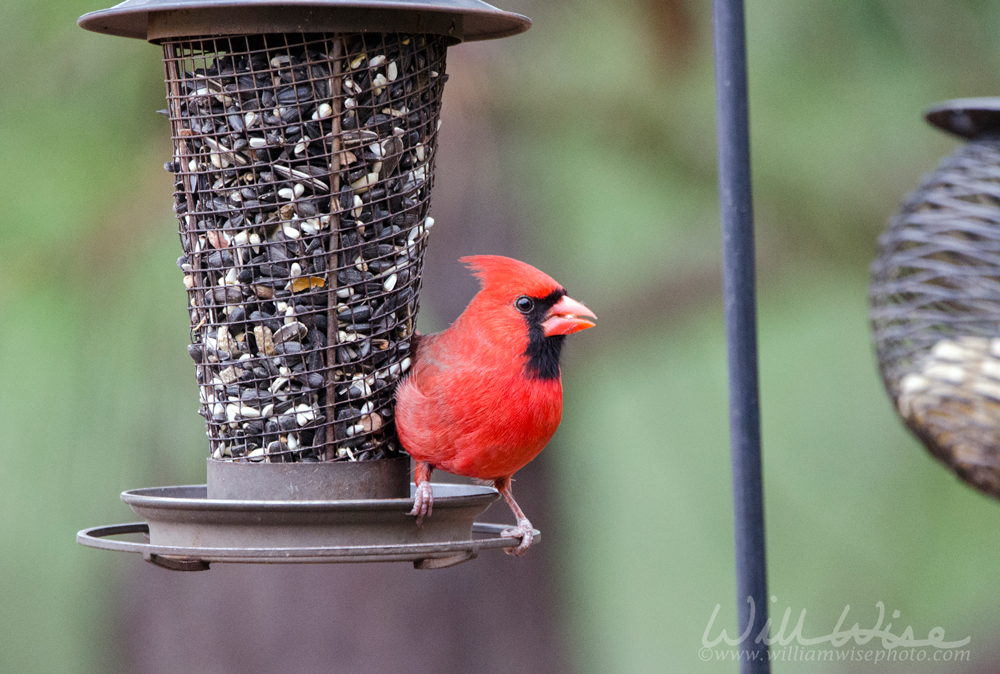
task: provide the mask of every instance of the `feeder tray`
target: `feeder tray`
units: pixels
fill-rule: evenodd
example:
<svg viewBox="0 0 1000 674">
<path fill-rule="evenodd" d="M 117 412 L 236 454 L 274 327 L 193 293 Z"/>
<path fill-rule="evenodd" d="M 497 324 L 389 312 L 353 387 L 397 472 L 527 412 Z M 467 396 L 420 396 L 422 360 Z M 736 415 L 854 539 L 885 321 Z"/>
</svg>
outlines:
<svg viewBox="0 0 1000 674">
<path fill-rule="evenodd" d="M 886 389 L 905 423 L 933 454 L 973 487 L 1000 499 L 1000 99 L 966 99 L 937 105 L 926 114 L 931 124 L 971 140 L 943 161 L 904 202 L 879 240 L 879 254 L 872 266 L 871 315 L 878 363 Z"/>
<path fill-rule="evenodd" d="M 77 541 L 83 545 L 101 549 L 141 553 L 148 562 L 173 570 L 208 570 L 210 563 L 324 563 L 412 561 L 417 569 L 445 568 L 475 558 L 480 550 L 515 546 L 519 539 L 500 535 L 506 526 L 472 522 L 500 495 L 491 487 L 451 484 L 435 484 L 434 514 L 418 529 L 406 513 L 413 506 L 411 484 L 411 499 L 327 500 L 228 500 L 207 498 L 205 485 L 142 489 L 123 492 L 122 497 L 147 522 L 90 528 L 77 533 Z M 146 534 L 149 542 L 112 539 L 125 534 Z"/>
<path fill-rule="evenodd" d="M 500 494 L 491 487 L 455 484 L 434 484 L 434 512 L 418 528 L 409 513 L 415 486 L 409 482 L 407 457 L 378 461 L 259 464 L 208 460 L 208 485 L 161 487 L 125 491 L 120 497 L 146 522 L 90 528 L 79 532 L 76 540 L 87 547 L 141 553 L 148 562 L 173 570 L 207 570 L 212 562 L 249 563 L 320 563 L 412 561 L 418 569 L 444 568 L 475 558 L 480 550 L 514 546 L 519 539 L 500 535 L 506 526 L 473 522 Z M 147 541 L 130 541 L 111 538 L 127 534 L 147 534 Z M 410 498 L 394 497 L 402 489 Z"/>
<path fill-rule="evenodd" d="M 434 514 L 419 529 L 408 515 L 408 463 L 394 428 L 394 389 L 410 366 L 430 208 L 447 47 L 461 41 L 501 37 L 525 31 L 531 22 L 476 0 L 357 2 L 338 0 L 127 0 L 116 7 L 83 16 L 79 25 L 93 31 L 147 40 L 162 45 L 173 155 L 164 168 L 174 176 L 174 203 L 183 254 L 178 260 L 189 299 L 190 345 L 210 451 L 207 485 L 127 491 L 121 497 L 149 523 L 87 530 L 78 539 L 85 545 L 138 552 L 167 568 L 206 568 L 211 561 L 371 561 L 411 559 L 430 569 L 471 558 L 479 549 L 511 546 L 511 538 L 472 539 L 473 519 L 496 495 L 495 491 L 439 485 Z M 105 536 L 141 531 L 145 525 L 151 538 L 148 544 L 109 540 Z M 497 525 L 476 525 L 478 532 L 497 533 Z"/>
</svg>

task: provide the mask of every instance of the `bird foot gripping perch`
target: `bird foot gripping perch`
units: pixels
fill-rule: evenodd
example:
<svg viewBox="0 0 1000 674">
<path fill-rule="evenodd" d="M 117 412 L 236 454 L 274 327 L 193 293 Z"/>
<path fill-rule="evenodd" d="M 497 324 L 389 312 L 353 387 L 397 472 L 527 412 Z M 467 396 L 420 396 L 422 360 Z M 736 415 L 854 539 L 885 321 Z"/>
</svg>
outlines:
<svg viewBox="0 0 1000 674">
<path fill-rule="evenodd" d="M 520 518 L 518 522 L 517 526 L 513 528 L 505 529 L 501 532 L 501 536 L 507 538 L 521 538 L 521 542 L 516 547 L 503 548 L 506 554 L 514 556 L 523 556 L 532 543 L 534 531 L 533 527 L 527 518 Z"/>
<path fill-rule="evenodd" d="M 414 505 L 412 509 L 408 514 L 416 517 L 416 523 L 418 528 L 422 528 L 423 524 L 423 518 L 431 516 L 433 511 L 433 492 L 429 482 L 429 469 L 426 476 L 423 480 L 418 477 L 415 488 L 414 501 Z M 418 476 L 420 469 L 418 466 Z"/>
<path fill-rule="evenodd" d="M 520 544 L 514 547 L 504 549 L 508 555 L 517 556 L 523 556 L 532 543 L 534 530 L 531 524 L 514 499 L 511 490 L 511 477 L 495 480 L 495 486 L 501 494 L 517 518 L 517 527 L 501 531 L 501 537 L 521 538 Z"/>
</svg>

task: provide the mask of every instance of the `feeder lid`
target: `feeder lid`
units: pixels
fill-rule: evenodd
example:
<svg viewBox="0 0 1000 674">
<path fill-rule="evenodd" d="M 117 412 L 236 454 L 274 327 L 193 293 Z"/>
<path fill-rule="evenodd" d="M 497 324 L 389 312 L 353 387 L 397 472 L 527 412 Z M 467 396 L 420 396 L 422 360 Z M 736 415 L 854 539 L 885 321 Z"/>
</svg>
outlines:
<svg viewBox="0 0 1000 674">
<path fill-rule="evenodd" d="M 925 113 L 926 121 L 943 130 L 967 139 L 971 139 L 986 133 L 1000 133 L 1000 97 L 981 97 L 949 100 L 936 104 Z"/>
<path fill-rule="evenodd" d="M 448 36 L 459 42 L 507 37 L 527 31 L 532 22 L 525 16 L 500 10 L 480 0 L 126 0 L 114 7 L 85 14 L 77 21 L 81 27 L 95 32 L 147 40 L 154 43 L 171 38 L 219 35 L 276 33 L 359 32 L 424 33 Z"/>
</svg>

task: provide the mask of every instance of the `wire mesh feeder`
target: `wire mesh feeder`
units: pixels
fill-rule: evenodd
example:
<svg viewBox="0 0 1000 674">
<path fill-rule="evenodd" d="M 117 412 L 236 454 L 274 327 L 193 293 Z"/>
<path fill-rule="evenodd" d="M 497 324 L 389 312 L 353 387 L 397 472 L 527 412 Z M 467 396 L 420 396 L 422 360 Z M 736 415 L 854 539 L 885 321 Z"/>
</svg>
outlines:
<svg viewBox="0 0 1000 674">
<path fill-rule="evenodd" d="M 498 526 L 473 522 L 499 494 L 489 487 L 436 485 L 435 515 L 419 527 L 407 514 L 413 505 L 408 465 L 395 434 L 392 403 L 395 385 L 409 368 L 426 236 L 434 221 L 428 216 L 447 47 L 461 41 L 502 37 L 526 31 L 531 21 L 475 0 L 129 0 L 80 18 L 80 26 L 95 31 L 162 43 L 173 145 L 174 203 L 184 253 L 178 261 L 188 293 L 192 354 L 210 443 L 206 484 L 131 490 L 121 496 L 146 522 L 85 529 L 76 538 L 84 546 L 139 553 L 155 564 L 177 570 L 203 570 L 213 562 L 300 563 L 410 560 L 419 568 L 439 568 L 472 559 L 481 550 L 518 544 Z M 148 540 L 119 538 L 147 534 Z"/>
<path fill-rule="evenodd" d="M 428 216 L 447 47 L 443 37 L 419 35 L 277 35 L 166 40 L 163 44 L 174 156 L 166 168 L 175 174 L 175 203 L 184 255 L 178 260 L 188 289 L 191 324 L 190 353 L 194 360 L 213 459 L 278 462 L 382 459 L 400 455 L 391 415 L 395 382 L 408 370 L 426 236 L 434 221 Z"/>
<path fill-rule="evenodd" d="M 879 254 L 872 266 L 871 313 L 877 356 L 884 384 L 904 421 L 929 450 L 973 487 L 1000 499 L 1000 138 L 986 130 L 943 161 L 905 201 L 879 241 Z"/>
</svg>

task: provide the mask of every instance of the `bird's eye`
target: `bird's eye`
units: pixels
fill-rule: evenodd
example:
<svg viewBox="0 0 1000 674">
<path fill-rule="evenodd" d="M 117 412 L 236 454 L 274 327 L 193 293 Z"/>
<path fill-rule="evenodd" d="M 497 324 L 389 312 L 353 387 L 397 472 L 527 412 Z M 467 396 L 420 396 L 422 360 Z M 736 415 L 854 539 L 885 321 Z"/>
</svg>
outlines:
<svg viewBox="0 0 1000 674">
<path fill-rule="evenodd" d="M 534 303 L 532 299 L 526 296 L 520 296 L 514 303 L 517 310 L 522 313 L 526 314 L 530 312 L 534 307 Z"/>
</svg>

